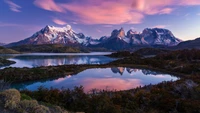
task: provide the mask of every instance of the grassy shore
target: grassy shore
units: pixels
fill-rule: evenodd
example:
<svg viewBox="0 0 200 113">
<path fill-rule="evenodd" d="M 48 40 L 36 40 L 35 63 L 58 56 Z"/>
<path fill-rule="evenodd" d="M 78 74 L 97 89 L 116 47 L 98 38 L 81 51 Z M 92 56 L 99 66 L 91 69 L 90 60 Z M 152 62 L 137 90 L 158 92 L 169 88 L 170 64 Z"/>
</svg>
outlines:
<svg viewBox="0 0 200 113">
<path fill-rule="evenodd" d="M 13 61 L 7 60 L 3 58 L 0 57 L 0 67 L 2 66 L 6 66 L 16 63 Z"/>
<path fill-rule="evenodd" d="M 140 55 L 131 54 L 128 54 L 128 57 L 114 61 L 110 63 L 101 65 L 73 65 L 53 66 L 44 67 L 28 68 L 8 68 L 1 70 L 0 71 L 0 77 L 8 81 L 16 82 L 31 81 L 35 80 L 46 79 L 56 77 L 63 77 L 69 75 L 74 75 L 84 70 L 92 68 L 98 68 L 119 67 L 123 67 L 138 68 L 142 68 L 154 70 L 168 73 L 181 77 L 187 77 L 192 75 L 196 75 L 200 74 L 200 68 L 199 59 L 200 55 L 196 53 L 200 53 L 200 52 L 195 50 L 191 50 L 189 51 L 178 51 L 165 54 L 157 55 L 156 57 L 148 58 L 141 58 Z M 191 54 L 188 56 L 186 56 L 185 52 Z"/>
<path fill-rule="evenodd" d="M 175 51 L 159 54 L 155 57 L 147 58 L 142 57 L 133 53 L 125 54 L 129 56 L 117 55 L 123 57 L 123 58 L 115 61 L 108 64 L 100 65 L 75 65 L 53 66 L 48 67 L 26 68 L 7 68 L 0 71 L 1 78 L 9 81 L 18 82 L 29 81 L 62 76 L 73 75 L 87 69 L 94 68 L 121 67 L 140 68 L 144 68 L 163 72 L 172 74 L 179 77 L 180 79 L 176 81 L 163 82 L 156 85 L 150 85 L 129 90 L 125 91 L 119 91 L 91 90 L 91 94 L 84 93 L 84 87 L 75 87 L 74 90 L 65 89 L 61 90 L 55 89 L 49 89 L 41 87 L 36 91 L 31 91 L 25 90 L 20 92 L 25 94 L 35 99 L 40 102 L 48 103 L 54 105 L 58 105 L 70 111 L 83 111 L 89 113 L 156 113 L 200 113 L 200 63 L 200 50 L 181 50 L 179 51 Z"/>
</svg>

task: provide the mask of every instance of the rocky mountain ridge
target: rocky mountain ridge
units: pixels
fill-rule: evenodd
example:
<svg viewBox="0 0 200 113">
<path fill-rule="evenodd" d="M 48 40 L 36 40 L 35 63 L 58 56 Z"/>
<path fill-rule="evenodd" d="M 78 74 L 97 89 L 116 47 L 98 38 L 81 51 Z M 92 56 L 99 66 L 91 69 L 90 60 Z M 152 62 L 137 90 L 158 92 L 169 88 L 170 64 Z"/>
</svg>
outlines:
<svg viewBox="0 0 200 113">
<path fill-rule="evenodd" d="M 152 46 L 156 45 L 169 46 L 174 46 L 178 45 L 181 41 L 181 40 L 175 37 L 172 33 L 172 32 L 166 29 L 154 28 L 151 29 L 149 28 L 144 29 L 142 33 L 137 33 L 136 31 L 130 30 L 126 33 L 125 32 L 123 28 L 122 28 L 118 30 L 116 29 L 112 31 L 111 36 L 104 36 L 99 39 L 94 39 L 90 37 L 85 36 L 83 33 L 76 33 L 72 28 L 70 25 L 68 25 L 64 27 L 60 27 L 48 26 L 48 25 L 36 33 L 35 33 L 30 37 L 21 41 L 13 43 L 7 45 L 8 47 L 10 46 L 31 45 L 50 44 L 54 44 L 75 45 L 80 45 L 88 47 L 100 47 L 109 49 L 114 50 L 120 50 L 124 48 L 128 48 L 132 46 L 138 45 L 139 46 L 147 46 L 145 45 Z"/>
</svg>

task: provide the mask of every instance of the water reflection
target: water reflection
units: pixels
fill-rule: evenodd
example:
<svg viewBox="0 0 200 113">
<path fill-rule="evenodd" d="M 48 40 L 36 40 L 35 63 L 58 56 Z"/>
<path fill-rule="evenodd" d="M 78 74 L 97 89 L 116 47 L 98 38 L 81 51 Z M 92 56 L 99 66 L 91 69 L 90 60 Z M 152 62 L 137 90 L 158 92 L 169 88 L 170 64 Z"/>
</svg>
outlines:
<svg viewBox="0 0 200 113">
<path fill-rule="evenodd" d="M 120 75 L 124 75 L 123 74 L 125 70 L 125 68 L 127 72 L 131 74 L 132 72 L 143 71 L 141 72 L 145 75 L 154 75 L 163 74 L 160 72 L 158 72 L 145 69 L 139 69 L 129 68 L 119 67 L 118 67 L 111 68 L 112 72 L 115 73 L 119 73 Z"/>
<path fill-rule="evenodd" d="M 13 55 L 6 55 L 2 57 L 9 58 L 9 60 L 12 60 L 16 62 L 15 64 L 11 65 L 11 67 L 30 67 L 28 68 L 43 66 L 55 66 L 59 65 L 74 64 L 103 64 L 108 63 L 114 60 L 116 60 L 115 59 L 104 56 L 103 55 L 109 54 L 105 52 L 106 53 L 81 53 L 74 53 L 60 54 L 52 53 L 53 54 L 42 53 L 44 54 L 40 53 L 36 54 L 36 53 L 29 54 Z"/>
<path fill-rule="evenodd" d="M 73 76 L 71 75 L 64 77 L 57 78 L 40 81 L 31 82 L 27 82 L 20 84 L 14 84 L 11 86 L 18 89 L 22 89 L 26 88 L 30 90 L 37 90 L 38 86 L 43 86 L 47 88 L 53 87 L 54 88 L 68 88 L 72 89 L 75 86 L 80 86 L 80 85 L 84 86 L 85 93 L 91 90 L 96 88 L 99 89 L 120 90 L 125 90 L 138 87 L 138 86 L 142 86 L 150 84 L 155 84 L 159 83 L 163 81 L 177 80 L 177 78 L 172 76 L 168 74 L 164 74 L 162 73 L 144 69 L 125 68 L 123 67 L 114 67 L 112 68 L 104 68 L 92 69 L 88 69 Z"/>
</svg>

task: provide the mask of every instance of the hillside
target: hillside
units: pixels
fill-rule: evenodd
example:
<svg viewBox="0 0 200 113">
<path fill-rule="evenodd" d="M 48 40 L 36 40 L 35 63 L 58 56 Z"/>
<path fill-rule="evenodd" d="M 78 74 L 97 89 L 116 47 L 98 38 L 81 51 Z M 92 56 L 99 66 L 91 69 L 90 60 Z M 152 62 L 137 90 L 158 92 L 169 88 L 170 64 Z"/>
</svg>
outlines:
<svg viewBox="0 0 200 113">
<path fill-rule="evenodd" d="M 24 52 L 37 52 L 41 53 L 39 52 L 48 53 L 76 53 L 85 52 L 89 52 L 88 50 L 80 46 L 67 46 L 60 44 L 46 44 L 42 45 L 24 45 L 11 47 L 11 49 L 13 49 L 17 51 Z"/>
<path fill-rule="evenodd" d="M 0 54 L 20 54 L 18 51 L 11 49 L 0 46 Z"/>
<path fill-rule="evenodd" d="M 178 44 L 177 46 L 176 46 L 172 48 L 179 49 L 200 49 L 200 38 L 198 38 L 194 40 L 185 41 Z"/>
</svg>

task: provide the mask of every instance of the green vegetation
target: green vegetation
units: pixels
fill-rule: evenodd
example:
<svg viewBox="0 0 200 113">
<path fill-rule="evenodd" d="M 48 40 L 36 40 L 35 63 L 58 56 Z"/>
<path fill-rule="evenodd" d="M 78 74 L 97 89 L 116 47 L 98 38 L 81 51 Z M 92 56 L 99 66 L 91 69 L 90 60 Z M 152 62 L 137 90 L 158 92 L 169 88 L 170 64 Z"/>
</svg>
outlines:
<svg viewBox="0 0 200 113">
<path fill-rule="evenodd" d="M 80 65 L 79 66 L 73 65 L 70 65 L 66 66 L 52 66 L 46 67 L 28 68 L 13 68 L 11 67 L 0 70 L 0 78 L 1 78 L 7 81 L 17 82 L 30 81 L 44 79 L 59 77 L 63 77 L 67 75 L 72 75 L 82 71 L 86 69 Z M 92 66 L 87 67 L 88 68 Z"/>
<path fill-rule="evenodd" d="M 24 52 L 37 52 L 52 53 L 76 53 L 85 52 L 89 52 L 88 50 L 82 47 L 78 46 L 67 46 L 60 44 L 47 44 L 45 45 L 26 45 L 11 47 L 11 49 L 13 49 L 17 51 Z"/>
<path fill-rule="evenodd" d="M 109 55 L 105 55 L 109 57 L 119 58 L 128 57 L 132 56 L 131 52 L 127 51 L 118 51 L 120 52 L 116 52 Z"/>
<path fill-rule="evenodd" d="M 24 93 L 39 101 L 41 101 L 55 105 L 58 105 L 63 107 L 66 109 L 73 111 L 83 111 L 89 113 L 147 113 L 167 113 L 172 112 L 179 113 L 177 112 L 184 113 L 199 113 L 200 107 L 200 99 L 199 95 L 200 91 L 200 86 L 192 80 L 187 80 L 183 79 L 176 82 L 164 82 L 157 85 L 149 85 L 142 88 L 138 88 L 126 91 L 104 91 L 92 90 L 89 94 L 83 93 L 83 87 L 75 87 L 74 90 L 65 89 L 61 90 L 55 89 L 48 89 L 40 87 L 37 91 L 33 91 L 33 92 L 25 90 L 21 92 Z"/>
<path fill-rule="evenodd" d="M 15 89 L 10 89 L 2 92 L 0 92 L 0 110 L 3 111 L 2 109 L 6 110 L 7 112 L 7 113 L 11 112 L 9 113 L 68 113 L 68 112 L 62 109 L 58 106 L 52 106 L 54 105 L 48 106 L 47 106 L 40 104 L 35 100 L 31 100 L 30 97 L 28 100 L 25 98 L 22 101 L 21 97 L 27 97 L 29 96 L 25 96 L 25 94 L 21 95 L 19 91 Z"/>
<path fill-rule="evenodd" d="M 0 46 L 0 54 L 21 54 L 19 52 L 12 49 L 10 49 Z"/>
<path fill-rule="evenodd" d="M 143 49 L 139 49 L 133 52 L 125 51 L 121 51 L 110 54 L 112 55 L 108 55 L 106 56 L 118 58 L 129 57 L 135 56 L 140 57 L 142 57 L 155 56 L 159 54 L 163 54 L 171 51 L 169 50 L 164 49 L 150 48 L 141 48 Z"/>
<path fill-rule="evenodd" d="M 126 91 L 112 91 L 98 90 L 94 89 L 89 93 L 85 93 L 83 87 L 75 87 L 73 90 L 65 89 L 60 90 L 56 89 L 48 89 L 41 87 L 36 91 L 31 91 L 25 90 L 20 92 L 23 95 L 21 100 L 30 100 L 23 103 L 27 103 L 35 99 L 40 103 L 46 103 L 46 105 L 55 105 L 60 106 L 68 110 L 73 111 L 83 111 L 89 113 L 170 113 L 199 113 L 200 111 L 200 55 L 200 50 L 191 49 L 193 50 L 182 50 L 174 51 L 162 52 L 154 57 L 146 58 L 136 52 L 135 53 L 123 52 L 112 54 L 114 58 L 115 57 L 126 57 L 104 65 L 76 65 L 54 66 L 49 67 L 27 68 L 7 68 L 0 71 L 1 78 L 14 82 L 18 82 L 48 78 L 70 75 L 77 73 L 89 68 L 93 68 L 114 67 L 118 66 L 133 67 L 148 68 L 173 73 L 181 79 L 177 81 L 164 82 L 157 85 L 150 85 L 133 89 Z M 9 103 L 8 104 L 15 106 L 13 102 Z M 49 110 L 42 107 L 41 110 Z"/>
<path fill-rule="evenodd" d="M 162 54 L 158 54 L 157 56 L 149 58 L 142 58 L 137 56 L 139 55 L 130 56 L 132 57 L 127 57 L 123 59 L 120 59 L 109 64 L 114 64 L 112 65 L 119 64 L 125 64 L 140 65 L 140 66 L 152 68 L 160 70 L 164 70 L 170 72 L 174 72 L 189 75 L 196 75 L 200 74 L 200 63 L 199 65 L 200 59 L 200 50 L 196 50 L 195 49 L 191 50 L 183 50 L 173 51 L 166 53 Z"/>
<path fill-rule="evenodd" d="M 6 66 L 9 65 L 16 63 L 13 61 L 7 60 L 3 58 L 0 57 L 0 67 L 2 66 Z"/>
<path fill-rule="evenodd" d="M 134 54 L 136 54 L 141 56 L 145 56 L 156 55 L 166 53 L 171 51 L 166 49 L 150 48 L 143 48 L 141 49 L 140 49 L 134 52 Z"/>
</svg>

